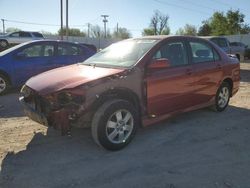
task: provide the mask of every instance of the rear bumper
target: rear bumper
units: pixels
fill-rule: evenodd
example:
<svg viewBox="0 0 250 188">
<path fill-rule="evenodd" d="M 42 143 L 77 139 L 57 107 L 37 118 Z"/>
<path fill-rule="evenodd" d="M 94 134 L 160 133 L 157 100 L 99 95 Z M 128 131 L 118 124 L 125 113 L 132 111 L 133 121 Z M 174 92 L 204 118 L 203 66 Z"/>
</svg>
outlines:
<svg viewBox="0 0 250 188">
<path fill-rule="evenodd" d="M 19 100 L 24 110 L 25 115 L 27 116 L 34 121 L 46 126 L 48 126 L 48 121 L 46 117 L 42 114 L 38 112 L 28 104 L 24 101 L 24 97 L 20 97 Z"/>
</svg>

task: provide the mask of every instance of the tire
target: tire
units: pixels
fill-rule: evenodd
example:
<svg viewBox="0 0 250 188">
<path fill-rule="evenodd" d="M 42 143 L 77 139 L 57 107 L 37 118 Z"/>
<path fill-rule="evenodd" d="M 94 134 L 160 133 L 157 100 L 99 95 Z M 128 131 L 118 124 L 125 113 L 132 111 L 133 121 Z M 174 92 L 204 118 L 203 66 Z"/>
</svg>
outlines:
<svg viewBox="0 0 250 188">
<path fill-rule="evenodd" d="M 99 108 L 94 115 L 93 118 L 91 127 L 92 131 L 92 135 L 95 142 L 100 146 L 108 150 L 116 151 L 121 149 L 128 145 L 135 135 L 137 127 L 139 120 L 137 113 L 134 106 L 127 101 L 118 99 L 114 99 L 116 100 L 111 100 L 106 102 L 101 106 Z"/>
<path fill-rule="evenodd" d="M 5 94 L 8 90 L 10 86 L 10 83 L 6 76 L 3 76 L 1 73 L 0 75 L 0 95 L 1 95 Z"/>
<path fill-rule="evenodd" d="M 8 47 L 9 43 L 8 45 L 8 41 L 4 40 L 0 40 L 0 47 L 4 49 Z"/>
<path fill-rule="evenodd" d="M 215 110 L 219 112 L 221 112 L 225 110 L 228 105 L 230 99 L 231 93 L 231 89 L 228 83 L 224 82 L 223 82 L 219 88 L 216 94 L 215 103 Z"/>
</svg>

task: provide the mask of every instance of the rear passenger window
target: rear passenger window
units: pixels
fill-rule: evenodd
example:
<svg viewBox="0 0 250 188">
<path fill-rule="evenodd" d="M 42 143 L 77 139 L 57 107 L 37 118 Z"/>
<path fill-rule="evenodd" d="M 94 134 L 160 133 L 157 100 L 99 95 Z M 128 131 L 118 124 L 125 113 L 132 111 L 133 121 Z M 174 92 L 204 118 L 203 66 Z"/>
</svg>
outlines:
<svg viewBox="0 0 250 188">
<path fill-rule="evenodd" d="M 209 45 L 205 43 L 199 42 L 190 42 L 190 45 L 192 53 L 192 62 L 194 63 L 211 62 L 215 61 L 220 59 L 218 53 Z"/>
<path fill-rule="evenodd" d="M 183 42 L 169 42 L 165 44 L 156 52 L 156 53 L 153 58 L 156 59 L 166 58 L 167 59 L 170 61 L 171 66 L 176 66 L 188 64 L 188 61 L 186 48 Z"/>
<path fill-rule="evenodd" d="M 20 37 L 31 37 L 31 34 L 27 32 L 20 32 Z"/>
<path fill-rule="evenodd" d="M 74 45 L 64 44 L 59 44 L 58 47 L 58 55 L 63 56 L 69 55 L 70 56 L 82 55 L 83 54 L 82 50 L 78 47 Z"/>
</svg>

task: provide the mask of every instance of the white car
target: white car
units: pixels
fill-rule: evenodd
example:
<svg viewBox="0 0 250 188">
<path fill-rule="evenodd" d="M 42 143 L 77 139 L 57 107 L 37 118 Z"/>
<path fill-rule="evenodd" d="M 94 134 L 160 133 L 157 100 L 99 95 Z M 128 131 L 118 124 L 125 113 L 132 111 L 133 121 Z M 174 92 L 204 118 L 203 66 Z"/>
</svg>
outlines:
<svg viewBox="0 0 250 188">
<path fill-rule="evenodd" d="M 37 32 L 19 31 L 18 32 L 14 32 L 6 35 L 0 36 L 0 48 L 4 49 L 8 47 L 10 45 L 20 44 L 21 43 L 33 40 L 39 40 L 44 39 L 44 37 L 41 33 Z"/>
</svg>

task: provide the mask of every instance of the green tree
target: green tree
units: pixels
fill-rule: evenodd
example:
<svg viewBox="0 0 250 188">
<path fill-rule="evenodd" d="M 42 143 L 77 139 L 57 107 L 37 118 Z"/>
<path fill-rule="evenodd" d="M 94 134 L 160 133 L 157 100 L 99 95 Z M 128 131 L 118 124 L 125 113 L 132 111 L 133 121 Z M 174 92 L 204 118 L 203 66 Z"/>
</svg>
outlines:
<svg viewBox="0 0 250 188">
<path fill-rule="evenodd" d="M 78 36 L 85 37 L 86 35 L 86 33 L 85 32 L 81 32 L 80 29 L 74 28 L 69 28 L 68 31 L 68 35 L 71 36 Z M 59 35 L 63 34 L 65 37 L 66 33 L 66 27 L 63 27 L 62 31 L 60 28 L 58 32 Z"/>
<path fill-rule="evenodd" d="M 118 31 L 114 31 L 113 33 L 113 37 L 115 38 L 126 39 L 131 37 L 131 33 L 125 28 L 118 28 Z"/>
<path fill-rule="evenodd" d="M 215 12 L 211 18 L 210 24 L 212 32 L 212 35 L 224 35 L 228 34 L 229 30 L 228 32 L 228 24 L 227 19 L 226 15 L 225 17 L 223 12 Z"/>
<path fill-rule="evenodd" d="M 176 34 L 179 35 L 183 35 L 196 36 L 197 34 L 197 30 L 195 26 L 193 25 L 187 24 L 183 27 L 185 28 L 179 28 L 179 30 L 177 30 Z"/>
<path fill-rule="evenodd" d="M 168 26 L 168 22 L 169 16 L 162 13 L 158 10 L 156 10 L 155 9 L 154 14 L 151 19 L 150 22 L 149 28 L 147 28 L 143 29 L 142 35 L 168 35 L 170 32 L 170 28 Z"/>
<path fill-rule="evenodd" d="M 13 27 L 10 27 L 6 29 L 6 32 L 9 33 L 20 31 L 21 31 L 21 29 Z"/>
<path fill-rule="evenodd" d="M 199 36 L 207 36 L 211 35 L 212 31 L 211 27 L 208 20 L 206 20 L 202 22 L 202 26 L 199 28 L 198 33 Z"/>
<path fill-rule="evenodd" d="M 233 9 L 226 11 L 226 15 L 224 12 L 215 12 L 209 20 L 203 21 L 203 25 L 199 28 L 199 35 L 218 35 L 216 36 L 223 35 L 224 35 L 245 34 L 250 32 L 250 28 L 249 25 L 244 22 L 245 15 L 243 14 L 238 10 L 231 10 Z"/>
<path fill-rule="evenodd" d="M 230 10 L 226 13 L 226 15 L 228 26 L 228 33 L 226 34 L 233 34 L 240 33 L 242 26 L 243 22 L 244 24 L 244 19 L 245 15 L 239 12 L 241 11 L 237 10 L 237 11 Z"/>
<path fill-rule="evenodd" d="M 152 28 L 145 28 L 142 33 L 143 36 L 147 36 L 154 35 L 154 29 Z"/>
</svg>

